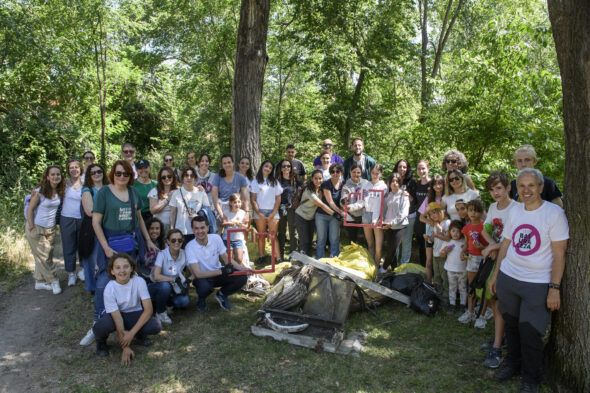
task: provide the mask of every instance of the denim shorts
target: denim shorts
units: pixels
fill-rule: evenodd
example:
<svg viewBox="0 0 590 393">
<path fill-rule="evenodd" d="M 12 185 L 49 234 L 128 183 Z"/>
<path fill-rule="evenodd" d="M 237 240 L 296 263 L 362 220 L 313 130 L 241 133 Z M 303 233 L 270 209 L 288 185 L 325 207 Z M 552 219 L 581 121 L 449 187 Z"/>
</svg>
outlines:
<svg viewBox="0 0 590 393">
<path fill-rule="evenodd" d="M 242 240 L 233 240 L 235 241 L 230 241 L 230 245 L 232 249 L 241 248 L 245 247 L 244 246 L 244 241 Z"/>
<path fill-rule="evenodd" d="M 269 217 L 269 216 L 273 210 L 271 209 L 259 209 L 259 210 L 265 217 Z M 279 220 L 279 216 L 278 212 L 277 212 L 274 217 L 274 219 Z M 259 218 L 258 214 L 255 213 L 254 216 L 255 220 Z"/>
<path fill-rule="evenodd" d="M 373 221 L 373 212 L 363 212 L 362 219 L 362 224 L 373 224 L 372 219 Z M 377 220 L 378 222 L 378 217 Z"/>
<path fill-rule="evenodd" d="M 467 263 L 467 268 L 466 268 L 468 272 L 477 272 L 481 263 L 483 259 L 483 256 L 477 256 L 469 255 Z"/>
</svg>

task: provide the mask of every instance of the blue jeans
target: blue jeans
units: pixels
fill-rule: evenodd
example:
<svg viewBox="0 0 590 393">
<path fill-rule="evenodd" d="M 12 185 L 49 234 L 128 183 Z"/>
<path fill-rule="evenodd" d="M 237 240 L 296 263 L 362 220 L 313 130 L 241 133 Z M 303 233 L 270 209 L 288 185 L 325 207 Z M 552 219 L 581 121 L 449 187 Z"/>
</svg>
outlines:
<svg viewBox="0 0 590 393">
<path fill-rule="evenodd" d="M 324 258 L 326 243 L 328 239 L 330 243 L 330 257 L 336 257 L 339 253 L 340 229 L 340 221 L 332 216 L 331 215 L 316 213 L 315 218 L 317 237 L 316 259 Z"/>
<path fill-rule="evenodd" d="M 60 227 L 65 268 L 66 272 L 73 273 L 76 269 L 76 263 L 78 247 L 78 239 L 82 221 L 82 219 L 60 216 Z"/>
<path fill-rule="evenodd" d="M 173 292 L 171 283 L 167 282 L 155 282 L 149 284 L 148 288 L 154 307 L 156 313 L 162 313 L 166 311 L 166 307 L 170 305 L 178 309 L 186 308 L 189 303 L 189 295 L 178 295 Z"/>
<path fill-rule="evenodd" d="M 218 276 L 207 278 L 198 278 L 193 281 L 193 285 L 195 286 L 198 297 L 198 299 L 204 299 L 213 292 L 214 287 L 220 287 L 220 291 L 223 295 L 228 296 L 238 291 L 246 284 L 247 276 Z"/>
<path fill-rule="evenodd" d="M 91 254 L 86 258 L 82 259 L 82 264 L 84 271 L 85 282 L 84 285 L 86 291 L 90 292 L 94 292 L 96 288 L 96 274 L 97 258 L 99 250 L 101 247 L 98 241 L 99 240 L 95 240 L 94 248 Z"/>
<path fill-rule="evenodd" d="M 414 229 L 415 222 L 416 218 L 416 213 L 408 217 L 408 225 L 405 227 L 401 247 L 401 252 L 400 263 L 403 264 L 410 262 L 412 251 L 412 240 Z"/>
</svg>

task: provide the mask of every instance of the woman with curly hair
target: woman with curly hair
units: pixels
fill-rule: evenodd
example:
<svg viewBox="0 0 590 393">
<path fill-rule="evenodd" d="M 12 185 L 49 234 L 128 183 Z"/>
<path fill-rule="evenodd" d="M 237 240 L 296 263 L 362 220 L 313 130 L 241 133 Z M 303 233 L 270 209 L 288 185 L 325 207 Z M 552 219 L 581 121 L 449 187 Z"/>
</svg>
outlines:
<svg viewBox="0 0 590 393">
<path fill-rule="evenodd" d="M 465 155 L 461 152 L 453 149 L 446 152 L 443 158 L 442 163 L 442 168 L 444 172 L 449 172 L 455 169 L 460 170 L 463 175 L 467 187 L 474 190 L 475 186 L 471 178 L 467 175 L 468 167 L 468 162 Z"/>
</svg>

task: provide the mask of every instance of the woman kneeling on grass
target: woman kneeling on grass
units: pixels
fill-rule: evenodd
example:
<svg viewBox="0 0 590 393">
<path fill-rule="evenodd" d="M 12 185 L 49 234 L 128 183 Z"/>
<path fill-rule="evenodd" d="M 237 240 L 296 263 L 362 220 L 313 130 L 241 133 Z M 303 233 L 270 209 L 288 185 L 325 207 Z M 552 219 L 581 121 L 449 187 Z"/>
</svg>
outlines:
<svg viewBox="0 0 590 393">
<path fill-rule="evenodd" d="M 119 343 L 122 349 L 121 361 L 122 365 L 129 365 L 135 355 L 130 346 L 134 338 L 146 347 L 150 344 L 146 335 L 158 334 L 161 330 L 161 322 L 152 316 L 153 309 L 149 292 L 145 281 L 135 274 L 136 264 L 132 257 L 124 253 L 112 255 L 109 261 L 107 271 L 113 280 L 108 283 L 104 291 L 105 314 L 99 319 L 93 327 L 93 331 L 96 338 L 98 356 L 109 356 L 109 351 L 106 342 L 110 333 L 116 331 Z"/>
</svg>

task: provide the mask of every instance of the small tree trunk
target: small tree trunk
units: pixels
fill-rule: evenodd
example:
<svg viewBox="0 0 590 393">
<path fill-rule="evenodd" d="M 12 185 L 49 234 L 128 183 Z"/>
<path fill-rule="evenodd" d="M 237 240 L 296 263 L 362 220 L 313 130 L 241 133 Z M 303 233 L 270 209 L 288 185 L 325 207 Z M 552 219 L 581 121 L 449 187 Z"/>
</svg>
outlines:
<svg viewBox="0 0 590 393">
<path fill-rule="evenodd" d="M 563 112 L 566 148 L 565 189 L 565 210 L 570 224 L 570 240 L 566 260 L 566 266 L 561 293 L 562 301 L 561 309 L 553 316 L 551 337 L 548 345 L 549 365 L 559 385 L 554 387 L 559 391 L 590 392 L 590 264 L 588 260 L 590 252 L 590 211 L 588 207 L 588 197 L 590 190 L 590 108 L 590 2 L 586 0 L 549 0 L 548 5 L 562 81 L 563 99 Z"/>
<path fill-rule="evenodd" d="M 240 18 L 237 37 L 236 62 L 234 74 L 233 89 L 232 136 L 232 153 L 237 161 L 244 156 L 251 158 L 252 165 L 256 168 L 260 165 L 261 159 L 260 133 L 262 98 L 265 69 L 267 61 L 266 44 L 270 5 L 270 0 L 242 0 Z"/>
</svg>

